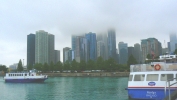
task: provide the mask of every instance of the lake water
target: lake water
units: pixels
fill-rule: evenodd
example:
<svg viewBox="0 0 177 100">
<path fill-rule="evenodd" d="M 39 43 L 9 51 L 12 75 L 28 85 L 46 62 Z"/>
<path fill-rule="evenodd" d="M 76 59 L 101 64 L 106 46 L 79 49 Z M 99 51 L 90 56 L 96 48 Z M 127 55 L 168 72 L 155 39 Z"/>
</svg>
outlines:
<svg viewBox="0 0 177 100">
<path fill-rule="evenodd" d="M 0 100 L 128 100 L 127 90 L 126 92 L 125 88 L 127 87 L 128 77 L 50 77 L 43 83 L 5 83 L 2 77 L 0 77 Z"/>
</svg>

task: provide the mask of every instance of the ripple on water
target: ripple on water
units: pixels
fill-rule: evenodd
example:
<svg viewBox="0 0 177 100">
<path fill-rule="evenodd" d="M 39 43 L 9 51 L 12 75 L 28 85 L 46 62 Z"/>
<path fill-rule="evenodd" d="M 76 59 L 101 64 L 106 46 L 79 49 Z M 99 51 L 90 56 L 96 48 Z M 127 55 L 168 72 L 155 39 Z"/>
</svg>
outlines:
<svg viewBox="0 0 177 100">
<path fill-rule="evenodd" d="M 127 91 L 124 89 L 127 87 L 128 79 L 127 77 L 119 77 L 121 78 L 115 77 L 50 77 L 43 83 L 6 83 L 4 82 L 2 77 L 0 77 L 0 91 L 1 97 L 0 95 L 1 100 L 15 100 L 13 99 L 20 100 L 128 100 Z"/>
</svg>

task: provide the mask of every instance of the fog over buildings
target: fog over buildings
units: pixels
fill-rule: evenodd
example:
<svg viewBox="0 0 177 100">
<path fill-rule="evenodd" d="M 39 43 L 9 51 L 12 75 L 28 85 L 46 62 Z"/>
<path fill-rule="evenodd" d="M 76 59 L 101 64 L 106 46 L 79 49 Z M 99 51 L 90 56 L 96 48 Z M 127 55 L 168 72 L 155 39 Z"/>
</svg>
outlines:
<svg viewBox="0 0 177 100">
<path fill-rule="evenodd" d="M 26 66 L 27 50 L 27 36 L 31 33 L 35 34 L 39 30 L 44 30 L 54 35 L 55 37 L 55 49 L 60 51 L 61 60 L 63 60 L 62 56 L 63 48 L 68 47 L 72 48 L 71 43 L 71 38 L 73 34 L 77 35 L 92 32 L 97 34 L 102 33 L 107 33 L 109 28 L 114 28 L 116 35 L 116 47 L 118 50 L 118 43 L 122 41 L 130 46 L 134 46 L 134 44 L 138 43 L 140 44 L 142 39 L 153 38 L 158 39 L 161 43 L 163 48 L 168 46 L 166 42 L 170 42 L 169 33 L 177 33 L 177 11 L 176 13 L 177 5 L 176 7 L 177 1 L 173 0 L 155 0 L 151 1 L 147 0 L 142 1 L 132 0 L 121 0 L 123 1 L 115 0 L 75 0 L 71 1 L 67 0 L 53 0 L 47 1 L 39 0 L 35 1 L 13 0 L 1 0 L 0 7 L 0 57 L 0 64 L 3 64 L 7 66 L 16 63 L 21 59 L 25 60 L 25 64 Z"/>
</svg>

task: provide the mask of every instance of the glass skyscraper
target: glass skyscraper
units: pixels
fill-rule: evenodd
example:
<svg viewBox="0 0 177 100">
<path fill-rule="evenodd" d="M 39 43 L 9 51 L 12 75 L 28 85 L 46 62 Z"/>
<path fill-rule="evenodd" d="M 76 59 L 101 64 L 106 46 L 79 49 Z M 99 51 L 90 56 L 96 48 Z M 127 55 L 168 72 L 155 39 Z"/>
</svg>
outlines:
<svg viewBox="0 0 177 100">
<path fill-rule="evenodd" d="M 64 48 L 63 49 L 63 63 L 66 63 L 64 62 L 69 61 L 69 52 L 71 48 L 67 47 L 66 47 Z"/>
<path fill-rule="evenodd" d="M 96 52 L 97 45 L 96 47 L 97 43 L 96 38 L 96 34 L 91 32 L 90 32 L 86 34 L 85 35 L 86 40 L 87 38 L 88 44 L 88 58 L 95 61 L 97 58 L 97 50 Z"/>
<path fill-rule="evenodd" d="M 116 35 L 115 30 L 111 29 L 109 30 L 108 31 L 108 57 L 111 58 L 115 59 L 116 62 L 116 57 L 117 59 L 116 54 Z"/>
<path fill-rule="evenodd" d="M 122 64 L 127 64 L 128 56 L 128 44 L 123 42 L 119 42 L 118 46 L 119 48 L 119 63 Z"/>
<path fill-rule="evenodd" d="M 55 63 L 54 61 L 55 65 L 59 60 L 60 62 L 60 50 L 55 50 Z"/>
<path fill-rule="evenodd" d="M 135 43 L 137 44 L 134 44 L 134 54 L 135 58 L 138 63 L 141 63 L 141 47 L 139 43 Z"/>
<path fill-rule="evenodd" d="M 36 32 L 35 43 L 35 63 L 40 63 L 45 64 L 43 63 L 48 63 L 49 60 L 47 59 L 49 58 L 48 55 L 49 51 L 48 53 L 48 32 L 46 32 L 42 30 Z"/>
<path fill-rule="evenodd" d="M 177 43 L 177 38 L 175 33 L 171 33 L 170 36 L 170 53 L 173 53 L 175 51 L 176 47 L 175 46 Z"/>
<path fill-rule="evenodd" d="M 35 34 L 30 34 L 28 35 L 27 36 L 27 68 L 29 66 L 33 66 L 35 63 Z"/>
<path fill-rule="evenodd" d="M 55 39 L 53 34 L 48 34 L 48 58 L 49 56 L 48 61 L 49 63 L 53 62 L 54 64 L 55 60 L 55 55 L 53 54 L 55 54 L 54 50 L 55 50 L 54 46 L 55 48 L 54 44 L 55 45 L 54 43 Z"/>
<path fill-rule="evenodd" d="M 97 57 L 102 56 L 103 59 L 106 60 L 108 59 L 108 38 L 106 33 L 102 33 L 104 34 L 98 34 L 97 37 Z M 100 49 L 100 45 L 103 45 L 101 47 Z M 99 54 L 100 52 L 101 54 L 102 55 Z M 100 43 L 101 43 L 102 44 L 100 44 Z M 99 51 L 98 52 L 98 50 L 99 50 Z"/>
</svg>

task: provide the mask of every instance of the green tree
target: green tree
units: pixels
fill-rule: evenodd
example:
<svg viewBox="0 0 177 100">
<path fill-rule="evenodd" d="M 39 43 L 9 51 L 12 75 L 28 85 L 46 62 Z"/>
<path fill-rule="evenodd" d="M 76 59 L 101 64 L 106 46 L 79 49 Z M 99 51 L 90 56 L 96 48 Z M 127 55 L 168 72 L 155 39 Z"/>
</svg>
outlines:
<svg viewBox="0 0 177 100">
<path fill-rule="evenodd" d="M 17 71 L 23 71 L 23 68 L 22 63 L 20 58 L 17 69 Z"/>
<path fill-rule="evenodd" d="M 87 64 L 87 68 L 85 69 L 90 70 L 95 70 L 95 62 L 94 61 L 90 59 Z"/>
<path fill-rule="evenodd" d="M 100 70 L 104 69 L 104 61 L 102 57 L 98 57 L 96 63 L 96 69 L 99 70 Z"/>
<path fill-rule="evenodd" d="M 106 62 L 108 64 L 105 64 L 109 67 L 106 68 L 108 72 L 109 71 L 114 71 L 116 66 L 116 63 L 114 59 L 113 58 L 109 58 Z"/>
<path fill-rule="evenodd" d="M 69 61 L 66 61 L 64 64 L 63 69 L 66 70 L 70 70 L 70 65 Z"/>
<path fill-rule="evenodd" d="M 177 56 L 177 49 L 175 49 L 174 54 L 176 54 Z"/>
<path fill-rule="evenodd" d="M 39 70 L 37 71 L 42 71 L 43 65 L 41 63 L 37 63 L 34 65 L 34 69 Z"/>
<path fill-rule="evenodd" d="M 27 68 L 28 70 L 32 70 L 33 67 L 30 63 Z"/>
<path fill-rule="evenodd" d="M 2 71 L 7 72 L 7 68 L 8 69 L 5 65 L 0 65 L 0 71 Z"/>
<path fill-rule="evenodd" d="M 74 58 L 73 61 L 71 63 L 71 71 L 78 70 L 78 64 Z"/>
<path fill-rule="evenodd" d="M 61 71 L 62 72 L 63 65 L 61 61 L 58 61 L 54 66 L 55 71 Z"/>
<path fill-rule="evenodd" d="M 82 71 L 86 70 L 87 65 L 85 61 L 83 60 L 81 60 L 80 64 L 79 62 L 79 67 L 80 71 Z"/>
<path fill-rule="evenodd" d="M 131 64 L 137 64 L 137 62 L 133 55 L 131 54 L 129 58 L 128 57 L 127 66 L 133 65 Z"/>
<path fill-rule="evenodd" d="M 43 66 L 42 71 L 45 72 L 49 71 L 49 66 L 46 62 Z"/>
<path fill-rule="evenodd" d="M 54 65 L 53 60 L 50 64 L 50 68 L 49 66 L 50 71 L 52 71 L 53 73 L 54 69 Z"/>
<path fill-rule="evenodd" d="M 152 58 L 150 54 L 147 54 L 146 58 L 148 59 L 152 59 Z"/>
</svg>

